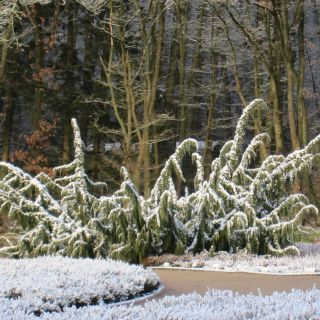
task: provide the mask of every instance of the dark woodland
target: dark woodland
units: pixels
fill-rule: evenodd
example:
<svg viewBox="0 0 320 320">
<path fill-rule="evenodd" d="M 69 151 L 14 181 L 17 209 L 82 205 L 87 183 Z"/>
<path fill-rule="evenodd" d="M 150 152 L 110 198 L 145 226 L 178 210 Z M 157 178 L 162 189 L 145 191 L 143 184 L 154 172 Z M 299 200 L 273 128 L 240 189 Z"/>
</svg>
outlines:
<svg viewBox="0 0 320 320">
<path fill-rule="evenodd" d="M 51 176 L 53 167 L 69 162 L 73 157 L 71 118 L 78 119 L 86 154 L 86 170 L 92 179 L 107 182 L 110 193 L 121 184 L 120 169 L 124 165 L 140 193 L 147 197 L 166 160 L 184 139 L 190 137 L 197 139 L 204 162 L 204 174 L 208 176 L 212 160 L 219 155 L 222 145 L 233 137 L 236 123 L 245 106 L 255 98 L 264 98 L 269 109 L 256 111 L 247 130 L 249 137 L 266 131 L 272 137 L 269 148 L 260 148 L 259 155 L 262 160 L 271 154 L 287 154 L 303 147 L 320 132 L 319 88 L 320 84 L 320 2 L 316 0 L 217 1 L 209 0 L 190 1 L 186 0 L 148 1 L 129 0 L 89 1 L 12 1 L 0 1 L 0 147 L 2 160 L 11 162 L 33 175 L 43 172 Z M 315 165 L 309 176 L 301 178 L 295 186 L 297 190 L 303 189 L 313 203 L 318 204 L 318 169 Z M 184 166 L 187 183 L 177 182 L 178 191 L 182 192 L 195 175 L 192 167 L 187 160 Z"/>
</svg>

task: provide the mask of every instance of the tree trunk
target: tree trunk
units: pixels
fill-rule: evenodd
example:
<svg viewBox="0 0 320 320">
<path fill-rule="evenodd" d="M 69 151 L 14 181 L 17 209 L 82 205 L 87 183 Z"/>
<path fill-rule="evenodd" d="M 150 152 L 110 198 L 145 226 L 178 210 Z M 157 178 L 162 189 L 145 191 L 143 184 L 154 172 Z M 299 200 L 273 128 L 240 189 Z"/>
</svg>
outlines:
<svg viewBox="0 0 320 320">
<path fill-rule="evenodd" d="M 93 50 L 94 42 L 92 36 L 93 29 L 92 29 L 91 25 L 94 21 L 93 17 L 90 16 L 85 18 L 85 34 L 84 57 L 83 80 L 82 90 L 86 96 L 90 96 L 93 91 L 93 82 L 92 75 L 94 75 L 96 60 L 97 60 L 94 56 Z M 90 105 L 86 104 L 82 104 L 81 109 L 80 117 L 80 121 L 79 125 L 80 125 L 81 136 L 84 143 L 86 146 L 87 140 L 88 132 L 90 124 L 89 118 L 91 112 Z"/>
<path fill-rule="evenodd" d="M 11 38 L 12 32 L 12 23 L 10 22 L 7 27 L 7 29 L 5 33 L 4 38 L 2 42 L 1 54 L 0 67 L 0 83 L 1 85 L 4 79 L 6 66 L 7 62 L 7 58 L 9 50 L 9 43 Z"/>
<path fill-rule="evenodd" d="M 12 93 L 10 89 L 7 89 L 5 107 L 5 119 L 3 129 L 3 134 L 2 155 L 2 161 L 9 161 L 10 153 L 10 143 L 12 131 L 12 125 L 14 109 L 14 105 L 13 100 Z"/>
<path fill-rule="evenodd" d="M 150 170 L 150 160 L 149 139 L 150 141 L 149 127 L 150 121 L 148 112 L 149 112 L 147 103 L 146 105 L 145 103 L 144 110 L 144 121 L 143 138 L 142 142 L 143 148 L 143 157 L 144 161 L 143 172 L 143 186 L 144 194 L 145 198 L 148 198 L 150 194 L 150 177 L 151 179 Z"/>
<path fill-rule="evenodd" d="M 279 102 L 278 89 L 277 81 L 274 75 L 270 75 L 270 84 L 272 100 L 273 111 L 272 112 L 273 124 L 275 140 L 276 147 L 276 151 L 277 155 L 282 153 L 284 148 L 283 143 L 283 133 L 281 117 L 280 110 Z"/>
<path fill-rule="evenodd" d="M 158 11 L 160 15 L 159 24 L 159 29 L 155 38 L 154 36 L 154 42 L 156 46 L 154 61 L 154 68 L 152 83 L 152 91 L 150 105 L 150 118 L 154 120 L 154 113 L 157 93 L 159 78 L 160 80 L 161 61 L 163 45 L 165 30 L 165 17 L 166 13 L 165 8 L 165 2 L 161 1 L 159 5 Z M 160 173 L 159 151 L 157 139 L 157 127 L 153 125 L 152 133 L 152 137 L 154 142 L 153 146 L 154 162 L 154 176 L 158 177 Z"/>
<path fill-rule="evenodd" d="M 34 70 L 35 78 L 35 82 L 34 101 L 32 111 L 32 126 L 34 131 L 39 129 L 39 125 L 41 117 L 42 105 L 42 98 L 43 100 L 42 94 L 43 88 L 40 74 L 42 66 L 43 60 L 43 45 L 42 28 L 40 18 L 40 5 L 35 3 L 34 7 L 35 11 L 34 24 L 35 22 L 34 28 L 34 32 L 35 48 L 34 52 L 35 56 L 35 72 Z"/>
<path fill-rule="evenodd" d="M 206 128 L 205 143 L 204 155 L 203 156 L 204 170 L 205 178 L 209 176 L 211 169 L 211 163 L 212 159 L 211 155 L 212 153 L 210 141 L 211 134 L 212 128 L 212 120 L 214 113 L 216 105 L 217 94 L 216 90 L 217 80 L 217 62 L 218 64 L 217 54 L 213 47 L 211 55 L 211 86 L 210 103 L 208 111 L 207 124 Z"/>
<path fill-rule="evenodd" d="M 177 25 L 177 21 L 176 24 L 172 40 L 171 41 L 169 65 L 166 80 L 166 85 L 165 108 L 170 111 L 176 112 L 176 110 L 173 106 L 173 101 L 175 85 L 175 80 L 177 65 L 177 63 L 176 63 L 179 51 L 179 46 L 177 41 L 178 37 L 178 29 L 179 29 Z"/>
<path fill-rule="evenodd" d="M 195 41 L 197 42 L 193 51 L 193 56 L 189 72 L 188 73 L 188 78 L 186 88 L 187 93 L 192 93 L 197 91 L 193 88 L 195 85 L 195 78 L 197 70 L 199 66 L 200 60 L 200 56 L 203 44 L 202 45 L 205 15 L 205 5 L 202 1 L 199 5 L 199 12 L 197 20 L 197 29 Z M 194 131 L 194 121 L 197 120 L 197 108 L 193 107 L 193 102 L 192 104 L 188 104 L 189 94 L 187 98 L 186 96 L 186 101 L 188 105 L 186 126 L 186 132 L 188 136 Z M 198 6 L 198 4 L 195 5 Z"/>
<path fill-rule="evenodd" d="M 301 147 L 304 147 L 308 142 L 308 127 L 307 114 L 305 105 L 304 94 L 304 84 L 305 62 L 305 54 L 304 49 L 305 51 L 304 40 L 304 1 L 300 0 L 298 5 L 300 6 L 300 14 L 298 18 L 299 19 L 298 32 L 298 40 L 299 62 L 299 72 L 297 88 L 298 98 L 298 133 Z"/>
<path fill-rule="evenodd" d="M 66 83 L 67 93 L 65 109 L 64 116 L 64 123 L 63 146 L 63 162 L 66 163 L 70 162 L 72 149 L 72 143 L 71 139 L 72 133 L 71 122 L 72 114 L 73 94 L 75 85 L 74 83 L 73 66 L 74 62 L 73 60 L 75 36 L 74 33 L 74 19 L 73 8 L 70 3 L 67 9 L 68 13 L 67 40 L 66 65 Z"/>
<path fill-rule="evenodd" d="M 186 91 L 185 74 L 186 52 L 186 37 L 185 39 L 186 31 L 187 20 L 186 13 L 186 9 L 184 4 L 181 4 L 181 1 L 178 1 L 177 16 L 179 31 L 178 30 L 179 36 L 178 40 L 179 44 L 179 59 L 178 63 L 179 71 L 179 96 L 180 122 L 179 139 L 181 143 L 186 137 L 187 112 L 186 99 Z"/>
<path fill-rule="evenodd" d="M 295 81 L 295 73 L 292 48 L 292 43 L 290 37 L 290 32 L 292 31 L 290 28 L 288 3 L 285 1 L 280 1 L 277 8 L 278 12 L 277 19 L 275 20 L 276 32 L 277 38 L 279 42 L 279 47 L 282 58 L 285 65 L 287 76 L 287 107 L 290 136 L 293 151 L 300 148 L 300 144 L 298 136 L 295 115 L 294 93 Z"/>
<path fill-rule="evenodd" d="M 292 147 L 293 150 L 296 150 L 300 148 L 300 145 L 297 133 L 295 117 L 294 114 L 295 114 L 294 107 L 293 97 L 294 91 L 294 75 L 293 75 L 291 67 L 288 65 L 286 66 L 287 70 L 287 78 L 288 76 L 287 85 L 288 85 L 287 92 L 288 115 L 289 125 L 290 135 Z"/>
<path fill-rule="evenodd" d="M 180 144 L 186 138 L 187 134 L 187 117 L 188 115 L 186 93 L 186 82 L 185 78 L 186 68 L 186 42 L 187 22 L 186 11 L 187 9 L 184 3 L 181 3 L 181 0 L 179 0 L 177 4 L 177 18 L 178 34 L 179 56 L 178 64 L 179 74 L 179 119 L 180 123 L 179 130 L 179 138 Z M 177 194 L 180 195 L 182 187 L 182 182 L 180 178 L 177 178 L 176 187 Z"/>
</svg>

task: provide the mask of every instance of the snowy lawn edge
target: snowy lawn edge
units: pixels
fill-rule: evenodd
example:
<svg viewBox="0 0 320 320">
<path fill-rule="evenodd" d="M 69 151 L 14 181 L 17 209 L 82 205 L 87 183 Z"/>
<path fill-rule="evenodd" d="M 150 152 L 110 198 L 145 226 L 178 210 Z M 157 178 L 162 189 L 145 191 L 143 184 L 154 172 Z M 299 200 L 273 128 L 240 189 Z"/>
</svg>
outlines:
<svg viewBox="0 0 320 320">
<path fill-rule="evenodd" d="M 320 272 L 308 273 L 283 273 L 255 271 L 241 271 L 235 270 L 237 271 L 229 270 L 225 270 L 209 268 L 193 267 L 181 267 L 167 266 L 169 267 L 163 266 L 154 266 L 156 267 L 151 267 L 152 270 L 171 270 L 192 271 L 213 272 L 230 273 L 234 273 L 255 274 L 269 275 L 276 276 L 296 276 L 294 275 L 300 276 L 304 275 L 306 276 L 310 275 L 311 276 L 316 275 L 320 275 Z"/>
<path fill-rule="evenodd" d="M 276 257 L 265 255 L 258 256 L 258 255 L 247 254 L 243 252 L 235 253 L 220 252 L 212 256 L 207 252 L 203 252 L 197 255 L 187 254 L 180 256 L 168 254 L 156 257 L 150 257 L 146 264 L 154 269 L 164 269 L 195 270 L 200 271 L 200 270 L 220 272 L 265 274 L 272 275 L 320 275 L 320 243 L 311 244 L 301 243 L 296 245 L 302 254 L 299 256 L 288 256 Z"/>
</svg>

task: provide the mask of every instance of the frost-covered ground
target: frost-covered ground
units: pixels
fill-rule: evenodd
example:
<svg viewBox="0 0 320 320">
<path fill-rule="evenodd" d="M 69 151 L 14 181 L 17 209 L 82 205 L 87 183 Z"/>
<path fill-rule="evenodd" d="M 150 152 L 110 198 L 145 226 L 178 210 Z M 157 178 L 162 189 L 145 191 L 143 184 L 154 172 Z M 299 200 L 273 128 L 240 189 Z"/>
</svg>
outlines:
<svg viewBox="0 0 320 320">
<path fill-rule="evenodd" d="M 229 254 L 225 252 L 219 252 L 213 257 L 209 256 L 209 254 L 205 252 L 194 256 L 191 254 L 181 256 L 165 255 L 158 257 L 153 257 L 149 259 L 149 264 L 164 267 L 169 267 L 196 268 L 219 271 L 238 272 L 251 272 L 277 274 L 320 274 L 320 244 L 315 244 L 298 244 L 297 247 L 299 248 L 301 255 L 297 256 L 272 257 L 267 255 L 263 256 L 259 256 L 240 253 L 238 254 Z"/>
<path fill-rule="evenodd" d="M 254 295 L 240 295 L 231 291 L 210 290 L 203 296 L 195 293 L 176 297 L 165 297 L 160 300 L 153 300 L 141 305 L 132 305 L 112 306 L 105 304 L 140 296 L 159 285 L 159 278 L 151 271 L 138 266 L 131 266 L 125 263 L 108 260 L 75 259 L 58 257 L 41 257 L 43 258 L 18 260 L 0 259 L 0 320 L 34 320 L 38 319 L 55 320 L 113 319 L 130 320 L 176 320 L 207 319 L 236 320 L 240 319 L 279 320 L 285 319 L 296 320 L 308 319 L 313 320 L 320 319 L 320 290 L 316 289 L 305 292 L 296 289 L 289 293 L 274 293 L 270 296 Z M 204 253 L 195 257 L 187 255 L 180 257 L 166 255 L 157 261 L 174 266 L 193 267 L 229 271 L 265 272 L 278 274 L 293 273 L 320 273 L 320 244 L 309 245 L 299 244 L 301 257 L 284 257 L 276 258 L 264 256 L 258 257 L 252 255 L 219 253 L 213 258 Z"/>
<path fill-rule="evenodd" d="M 294 290 L 290 293 L 275 293 L 269 296 L 239 295 L 230 291 L 209 291 L 203 296 L 196 294 L 183 295 L 178 297 L 166 297 L 158 301 L 154 300 L 140 306 L 121 306 L 117 307 L 95 306 L 80 308 L 66 308 L 63 313 L 48 313 L 44 314 L 39 318 L 49 320 L 80 320 L 89 319 L 100 320 L 104 319 L 139 320 L 205 320 L 231 320 L 248 319 L 271 320 L 282 320 L 286 319 L 295 320 L 307 319 L 312 320 L 320 319 L 320 290 L 313 289 L 312 291 L 305 292 L 298 290 Z M 32 314 L 27 315 L 28 311 L 28 307 L 23 301 L 17 300 L 11 300 L 0 298 L 0 319 L 20 319 L 31 320 L 40 319 Z"/>
<path fill-rule="evenodd" d="M 153 272 L 140 266 L 134 266 L 121 262 L 109 260 L 75 259 L 59 257 L 41 257 L 43 258 L 15 260 L 5 259 L 0 259 L 0 295 L 1 303 L 0 319 L 22 319 L 24 318 L 4 317 L 5 309 L 3 305 L 16 305 L 18 312 L 22 310 L 32 313 L 39 314 L 43 311 L 59 312 L 70 306 L 80 306 L 123 301 L 140 296 L 156 288 L 159 284 L 158 276 Z"/>
</svg>

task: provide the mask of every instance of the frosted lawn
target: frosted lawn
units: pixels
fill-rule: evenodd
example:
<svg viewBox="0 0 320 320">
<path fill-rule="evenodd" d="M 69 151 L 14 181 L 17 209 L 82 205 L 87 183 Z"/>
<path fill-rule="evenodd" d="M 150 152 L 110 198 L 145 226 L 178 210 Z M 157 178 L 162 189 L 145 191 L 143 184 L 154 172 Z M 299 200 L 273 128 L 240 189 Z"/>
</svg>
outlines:
<svg viewBox="0 0 320 320">
<path fill-rule="evenodd" d="M 222 320 L 226 319 L 231 320 L 245 319 L 276 320 L 290 319 L 294 320 L 311 319 L 315 320 L 320 318 L 320 290 L 313 289 L 307 292 L 299 290 L 294 290 L 289 293 L 274 293 L 270 296 L 239 295 L 230 291 L 209 291 L 203 296 L 196 294 L 183 295 L 178 297 L 166 297 L 158 301 L 151 301 L 142 306 L 121 306 L 117 307 L 95 306 L 80 308 L 66 308 L 64 313 L 48 313 L 43 315 L 40 319 L 53 320 L 78 320 L 91 319 L 100 320 L 104 319 L 139 320 L 176 320 L 180 319 L 187 320 L 195 319 L 200 320 Z M 19 319 L 32 320 L 39 319 L 32 314 L 26 315 L 27 307 L 23 301 L 17 300 L 0 299 L 0 313 L 4 317 L 0 319 Z"/>
<path fill-rule="evenodd" d="M 159 284 L 158 276 L 150 270 L 139 266 L 130 265 L 126 263 L 108 260 L 75 259 L 59 257 L 41 257 L 43 258 L 16 260 L 0 259 L 0 298 L 4 304 L 21 302 L 24 307 L 30 312 L 34 312 L 39 315 L 42 311 L 54 311 L 61 312 L 65 307 L 72 306 L 80 306 L 104 303 L 109 303 L 128 300 L 134 297 L 138 297 L 156 288 Z M 0 310 L 0 319 L 4 319 L 3 314 L 4 310 Z"/>
</svg>

